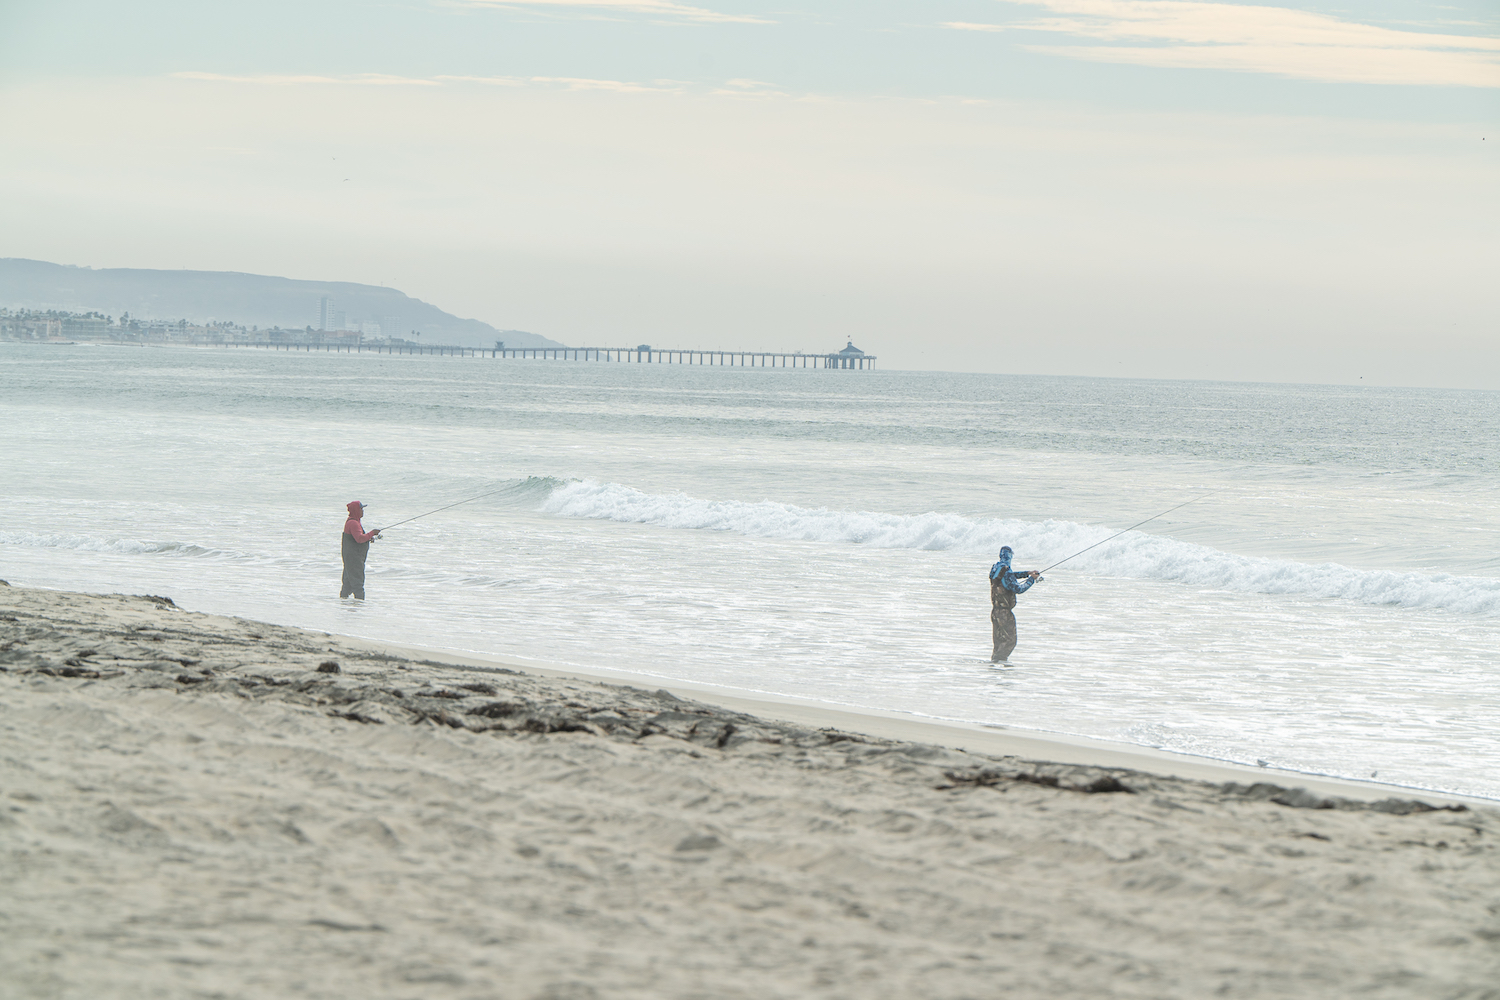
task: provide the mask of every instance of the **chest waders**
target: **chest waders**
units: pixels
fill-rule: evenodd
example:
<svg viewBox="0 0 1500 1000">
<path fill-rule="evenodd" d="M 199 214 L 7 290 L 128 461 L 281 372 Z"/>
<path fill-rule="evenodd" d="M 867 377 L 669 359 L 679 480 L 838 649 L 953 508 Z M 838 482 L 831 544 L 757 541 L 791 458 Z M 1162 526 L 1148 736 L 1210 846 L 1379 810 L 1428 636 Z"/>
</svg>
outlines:
<svg viewBox="0 0 1500 1000">
<path fill-rule="evenodd" d="M 370 542 L 359 542 L 350 534 L 346 532 L 341 535 L 342 540 L 341 547 L 343 566 L 343 574 L 340 598 L 351 596 L 364 600 L 365 568 Z"/>
<path fill-rule="evenodd" d="M 991 616 L 993 637 L 993 647 L 992 662 L 1006 660 L 1017 644 L 1016 620 L 1013 611 L 1017 601 L 1016 595 L 1004 587 L 998 579 L 992 579 L 990 583 L 992 606 Z"/>
</svg>

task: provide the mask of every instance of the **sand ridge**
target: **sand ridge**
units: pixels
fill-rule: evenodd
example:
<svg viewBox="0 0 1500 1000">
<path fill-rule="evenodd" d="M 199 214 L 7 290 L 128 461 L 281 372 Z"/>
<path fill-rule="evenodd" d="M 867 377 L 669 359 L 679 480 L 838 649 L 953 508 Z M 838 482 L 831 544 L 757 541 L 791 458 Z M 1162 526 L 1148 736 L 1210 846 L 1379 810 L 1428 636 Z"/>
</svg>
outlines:
<svg viewBox="0 0 1500 1000">
<path fill-rule="evenodd" d="M 178 610 L 165 600 L 0 588 L 0 841 L 5 871 L 0 926 L 0 977 L 29 997 L 992 997 L 1328 997 L 1500 997 L 1500 814 L 1484 808 L 1429 808 L 1406 797 L 1368 804 L 1270 784 L 1187 781 L 1136 771 L 994 757 L 758 718 L 658 691 L 415 660 L 316 633 Z"/>
</svg>

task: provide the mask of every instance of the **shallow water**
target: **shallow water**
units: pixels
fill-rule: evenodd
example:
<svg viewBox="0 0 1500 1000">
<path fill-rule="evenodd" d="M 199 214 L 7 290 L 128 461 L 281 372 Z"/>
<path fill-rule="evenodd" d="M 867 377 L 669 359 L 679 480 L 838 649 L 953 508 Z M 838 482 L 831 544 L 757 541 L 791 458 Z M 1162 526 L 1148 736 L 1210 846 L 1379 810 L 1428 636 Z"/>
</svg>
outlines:
<svg viewBox="0 0 1500 1000">
<path fill-rule="evenodd" d="M 1482 392 L 253 352 L 0 345 L 0 578 L 47 587 L 168 593 L 185 607 L 379 638 L 793 695 L 827 702 L 1102 738 L 1252 763 L 1500 798 L 1500 688 L 1492 652 L 1500 643 L 1500 394 Z M 986 570 L 1000 544 L 1013 545 L 1021 568 L 1045 566 L 1161 510 L 1202 498 L 1067 563 L 1019 600 L 1021 644 L 1009 668 L 990 665 Z M 395 529 L 372 549 L 367 603 L 338 601 L 338 535 L 347 499 L 371 501 L 367 528 L 495 489 L 497 495 Z"/>
</svg>

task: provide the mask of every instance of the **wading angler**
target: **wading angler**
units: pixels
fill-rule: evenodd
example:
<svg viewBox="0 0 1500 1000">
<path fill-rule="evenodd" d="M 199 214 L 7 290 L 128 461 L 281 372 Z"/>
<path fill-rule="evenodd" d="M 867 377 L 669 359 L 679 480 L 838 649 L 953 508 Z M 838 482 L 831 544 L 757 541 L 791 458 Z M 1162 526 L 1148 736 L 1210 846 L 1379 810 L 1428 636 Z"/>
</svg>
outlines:
<svg viewBox="0 0 1500 1000">
<path fill-rule="evenodd" d="M 1012 610 L 1015 606 L 1017 596 L 1030 588 L 1040 577 L 1040 571 L 1029 571 L 1018 574 L 1011 566 L 1013 551 L 1008 545 L 999 550 L 999 560 L 991 568 L 989 573 L 992 604 L 991 616 L 993 637 L 992 663 L 1007 660 L 1017 643 L 1016 620 Z"/>
<path fill-rule="evenodd" d="M 360 522 L 366 505 L 359 501 L 352 501 L 347 504 L 348 517 L 344 526 L 341 541 L 343 572 L 340 598 L 352 597 L 364 600 L 365 565 L 371 541 L 380 535 L 380 528 L 365 533 Z"/>
</svg>

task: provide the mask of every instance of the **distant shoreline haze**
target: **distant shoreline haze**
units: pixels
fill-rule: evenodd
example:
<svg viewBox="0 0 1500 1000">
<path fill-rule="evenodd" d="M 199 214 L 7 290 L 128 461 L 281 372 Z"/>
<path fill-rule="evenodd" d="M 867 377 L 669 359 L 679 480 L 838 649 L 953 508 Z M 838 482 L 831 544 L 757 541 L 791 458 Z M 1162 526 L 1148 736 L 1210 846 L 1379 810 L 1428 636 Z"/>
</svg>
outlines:
<svg viewBox="0 0 1500 1000">
<path fill-rule="evenodd" d="M 0 343 L 88 343 L 210 345 L 238 344 L 253 345 L 266 344 L 300 346 L 378 347 L 414 344 L 423 349 L 483 350 L 453 345 L 421 344 L 417 333 L 405 338 L 383 335 L 374 324 L 363 324 L 364 330 L 263 327 L 216 320 L 201 324 L 182 319 L 147 319 L 122 313 L 118 318 L 94 311 L 84 313 L 54 309 L 14 309 L 0 305 Z"/>
<path fill-rule="evenodd" d="M 115 319 L 118 331 L 125 316 L 141 330 L 164 328 L 237 328 L 350 335 L 364 333 L 366 340 L 394 338 L 426 344 L 492 348 L 498 340 L 510 347 L 564 347 L 559 342 L 521 330 L 500 330 L 483 321 L 458 317 L 392 288 L 348 282 L 323 282 L 235 272 L 117 268 L 94 269 L 19 258 L 0 258 L 0 306 L 11 310 L 58 314 L 59 335 L 83 337 L 114 335 L 104 329 L 104 317 Z M 79 321 L 92 315 L 98 321 L 84 332 Z"/>
</svg>

